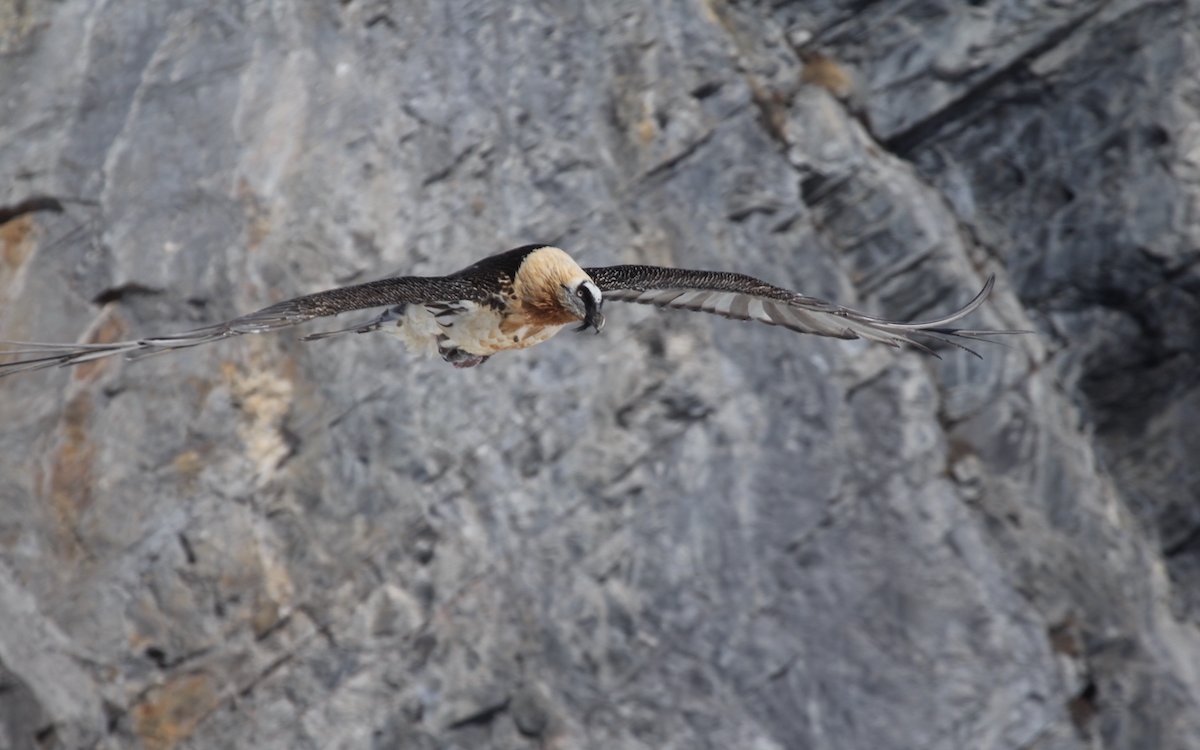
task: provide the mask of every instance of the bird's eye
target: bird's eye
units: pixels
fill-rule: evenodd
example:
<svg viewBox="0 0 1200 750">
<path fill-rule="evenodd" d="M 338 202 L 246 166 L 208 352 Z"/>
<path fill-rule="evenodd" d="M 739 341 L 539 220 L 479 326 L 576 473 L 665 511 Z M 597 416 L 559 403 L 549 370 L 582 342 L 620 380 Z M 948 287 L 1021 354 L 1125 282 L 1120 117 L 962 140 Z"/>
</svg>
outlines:
<svg viewBox="0 0 1200 750">
<path fill-rule="evenodd" d="M 581 299 L 585 297 L 586 288 L 580 286 L 576 291 L 576 296 L 580 297 Z"/>
</svg>

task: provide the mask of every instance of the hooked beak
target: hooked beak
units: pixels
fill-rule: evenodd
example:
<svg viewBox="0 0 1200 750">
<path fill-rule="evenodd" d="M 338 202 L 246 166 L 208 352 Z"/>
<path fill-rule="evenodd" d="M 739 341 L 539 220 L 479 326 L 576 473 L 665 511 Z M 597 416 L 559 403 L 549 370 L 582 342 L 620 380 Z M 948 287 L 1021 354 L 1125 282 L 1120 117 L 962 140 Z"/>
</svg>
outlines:
<svg viewBox="0 0 1200 750">
<path fill-rule="evenodd" d="M 597 310 L 589 310 L 581 325 L 574 330 L 581 332 L 589 328 L 593 328 L 598 335 L 605 324 L 605 318 L 603 314 Z"/>
<path fill-rule="evenodd" d="M 580 326 L 574 330 L 581 332 L 592 327 L 598 335 L 605 325 L 605 317 L 601 311 L 602 301 L 598 304 L 588 295 L 584 296 L 585 312 L 585 316 Z"/>
</svg>

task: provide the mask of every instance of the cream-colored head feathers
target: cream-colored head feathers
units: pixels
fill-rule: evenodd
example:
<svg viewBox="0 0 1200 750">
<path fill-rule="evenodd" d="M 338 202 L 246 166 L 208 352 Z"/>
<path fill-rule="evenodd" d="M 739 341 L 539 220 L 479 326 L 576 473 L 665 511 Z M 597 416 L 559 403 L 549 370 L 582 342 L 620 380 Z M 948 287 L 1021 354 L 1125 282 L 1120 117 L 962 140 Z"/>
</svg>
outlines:
<svg viewBox="0 0 1200 750">
<path fill-rule="evenodd" d="M 591 283 L 590 277 L 566 252 L 556 247 L 546 246 L 533 251 L 524 259 L 513 280 L 513 288 L 515 295 L 531 316 L 539 318 L 539 322 L 564 324 L 580 320 L 584 316 L 576 311 L 584 309 L 570 304 L 568 299 L 583 282 Z M 599 292 L 593 283 L 592 288 Z"/>
</svg>

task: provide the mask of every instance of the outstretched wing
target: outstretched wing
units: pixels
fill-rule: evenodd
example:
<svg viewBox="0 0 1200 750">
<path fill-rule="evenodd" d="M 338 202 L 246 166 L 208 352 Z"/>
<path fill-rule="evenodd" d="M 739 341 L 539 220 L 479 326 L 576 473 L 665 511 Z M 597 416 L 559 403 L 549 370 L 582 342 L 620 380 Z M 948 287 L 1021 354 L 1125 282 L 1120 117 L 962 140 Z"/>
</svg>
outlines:
<svg viewBox="0 0 1200 750">
<path fill-rule="evenodd" d="M 134 358 L 201 345 L 244 334 L 269 332 L 301 324 L 314 319 L 356 310 L 413 303 L 420 304 L 466 300 L 484 301 L 489 294 L 467 278 L 443 277 L 396 277 L 321 292 L 283 301 L 249 314 L 224 322 L 177 334 L 126 341 L 94 344 L 60 344 L 37 342 L 0 341 L 0 357 L 15 356 L 19 359 L 0 363 L 0 377 L 31 370 L 72 365 L 121 354 Z M 373 321 L 365 326 L 356 326 L 332 333 L 372 329 Z"/>
<path fill-rule="evenodd" d="M 915 336 L 946 343 L 980 356 L 954 339 L 984 341 L 987 336 L 1027 332 L 1007 330 L 967 330 L 949 326 L 980 307 L 992 290 L 995 276 L 989 276 L 982 290 L 964 307 L 941 318 L 920 322 L 898 322 L 875 317 L 819 299 L 769 284 L 759 279 L 741 274 L 668 268 L 655 266 L 623 265 L 584 269 L 600 288 L 605 301 L 614 300 L 711 313 L 736 320 L 751 320 L 784 327 L 794 331 L 846 339 L 861 338 L 894 346 L 908 344 L 936 357 L 936 353 Z"/>
</svg>

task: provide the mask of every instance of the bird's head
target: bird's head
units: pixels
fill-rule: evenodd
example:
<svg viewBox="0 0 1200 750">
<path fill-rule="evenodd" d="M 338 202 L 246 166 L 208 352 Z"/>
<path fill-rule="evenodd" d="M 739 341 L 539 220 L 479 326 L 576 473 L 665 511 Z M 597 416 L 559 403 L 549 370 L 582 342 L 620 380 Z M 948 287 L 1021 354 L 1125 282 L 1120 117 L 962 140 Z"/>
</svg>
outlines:
<svg viewBox="0 0 1200 750">
<path fill-rule="evenodd" d="M 523 302 L 549 322 L 560 323 L 580 321 L 579 331 L 591 328 L 598 332 L 603 328 L 605 320 L 601 310 L 603 301 L 600 289 L 590 277 L 567 253 L 556 247 L 545 246 L 532 251 L 522 263 L 514 279 L 514 289 Z"/>
<path fill-rule="evenodd" d="M 592 327 L 598 334 L 604 326 L 605 320 L 601 310 L 603 300 L 599 287 L 587 276 L 573 285 L 563 285 L 560 295 L 564 304 L 582 323 L 576 330 L 580 332 Z"/>
</svg>

